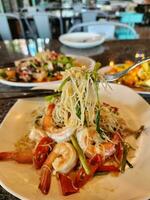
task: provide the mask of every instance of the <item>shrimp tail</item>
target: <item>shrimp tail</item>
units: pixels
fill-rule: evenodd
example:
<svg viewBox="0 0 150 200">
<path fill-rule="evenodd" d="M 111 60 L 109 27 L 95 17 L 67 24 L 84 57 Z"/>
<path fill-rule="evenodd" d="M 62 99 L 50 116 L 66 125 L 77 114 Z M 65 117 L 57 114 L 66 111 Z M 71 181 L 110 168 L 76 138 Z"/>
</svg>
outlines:
<svg viewBox="0 0 150 200">
<path fill-rule="evenodd" d="M 0 152 L 0 161 L 9 160 L 11 160 L 13 156 L 14 152 Z"/>
<path fill-rule="evenodd" d="M 48 107 L 47 113 L 45 115 L 43 121 L 43 128 L 44 130 L 48 130 L 49 128 L 53 123 L 52 117 L 52 113 L 55 107 L 55 104 L 50 104 Z"/>
<path fill-rule="evenodd" d="M 51 182 L 51 169 L 47 166 L 43 166 L 42 169 L 42 171 L 40 179 L 39 188 L 43 194 L 48 194 L 50 188 Z"/>
<path fill-rule="evenodd" d="M 27 151 L 23 152 L 0 152 L 0 161 L 9 160 L 14 160 L 19 163 L 29 164 L 33 162 L 32 159 L 33 158 L 32 153 L 31 151 Z"/>
<path fill-rule="evenodd" d="M 33 153 L 33 163 L 36 169 L 40 169 L 47 158 L 49 153 L 51 152 L 54 146 L 54 142 L 51 138 L 47 137 L 43 137 L 37 146 Z"/>
</svg>

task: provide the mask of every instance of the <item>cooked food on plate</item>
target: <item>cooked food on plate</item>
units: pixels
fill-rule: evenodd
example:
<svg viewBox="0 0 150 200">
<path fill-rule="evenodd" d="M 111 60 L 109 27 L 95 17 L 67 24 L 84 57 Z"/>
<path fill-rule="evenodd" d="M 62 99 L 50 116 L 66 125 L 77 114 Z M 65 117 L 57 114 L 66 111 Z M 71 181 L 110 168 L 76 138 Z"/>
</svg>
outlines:
<svg viewBox="0 0 150 200">
<path fill-rule="evenodd" d="M 51 177 L 54 176 L 59 180 L 63 196 L 79 192 L 80 189 L 95 176 L 105 175 L 113 173 L 117 174 L 124 173 L 127 166 L 133 169 L 132 159 L 135 155 L 136 148 L 131 145 L 128 138 L 132 136 L 136 144 L 138 139 L 144 128 L 145 127 L 139 125 L 139 130 L 131 130 L 126 121 L 120 113 L 120 109 L 101 101 L 98 80 L 102 80 L 104 87 L 108 84 L 104 82 L 103 77 L 98 73 L 99 67 L 97 63 L 93 71 L 89 71 L 83 67 L 75 67 L 65 70 L 62 83 L 58 89 L 58 94 L 53 95 L 46 97 L 46 106 L 42 109 L 35 112 L 36 116 L 32 127 L 28 134 L 15 143 L 16 150 L 11 152 L 0 152 L 0 161 L 13 160 L 19 163 L 28 163 L 32 164 L 35 170 L 40 170 L 40 178 L 38 187 L 44 195 L 49 192 L 51 184 Z"/>
<path fill-rule="evenodd" d="M 39 53 L 36 56 L 16 61 L 15 64 L 15 68 L 1 69 L 0 72 L 0 77 L 1 77 L 9 81 L 20 82 L 43 82 L 61 80 L 62 78 L 61 72 L 72 67 L 77 66 L 79 67 L 80 65 L 76 58 L 75 58 L 51 51 L 47 50 L 47 51 Z"/>
<path fill-rule="evenodd" d="M 149 62 L 142 64 L 137 67 L 131 71 L 126 75 L 119 79 L 117 82 L 131 87 L 137 87 L 141 86 L 150 87 L 150 62 Z M 110 67 L 106 73 L 109 74 L 113 74 L 121 71 L 125 69 L 130 67 L 130 66 L 134 64 L 132 61 L 127 60 L 125 63 L 117 65 L 117 64 L 112 63 Z"/>
</svg>

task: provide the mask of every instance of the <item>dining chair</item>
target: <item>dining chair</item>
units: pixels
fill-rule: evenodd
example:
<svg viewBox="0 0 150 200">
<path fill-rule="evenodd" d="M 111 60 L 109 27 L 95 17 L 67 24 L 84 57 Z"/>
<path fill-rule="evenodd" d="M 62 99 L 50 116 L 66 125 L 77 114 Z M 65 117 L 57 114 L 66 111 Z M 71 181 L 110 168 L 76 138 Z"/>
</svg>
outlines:
<svg viewBox="0 0 150 200">
<path fill-rule="evenodd" d="M 89 22 L 97 21 L 97 18 L 107 18 L 108 16 L 108 14 L 100 10 L 86 10 L 88 11 L 84 11 L 81 13 L 82 17 L 82 22 L 84 22 L 82 23 Z"/>
<path fill-rule="evenodd" d="M 52 27 L 53 29 L 51 21 L 54 19 L 57 19 L 59 21 L 60 29 L 60 34 L 64 33 L 63 32 L 63 26 L 62 19 L 56 16 L 52 16 L 49 12 L 36 12 L 34 13 L 26 13 L 24 16 L 24 18 L 26 22 L 28 28 L 33 36 L 37 38 L 39 37 L 42 38 L 50 38 L 51 40 L 52 36 Z M 29 19 L 33 19 L 35 24 L 36 30 L 38 32 L 35 32 L 34 27 L 30 25 Z"/>
<path fill-rule="evenodd" d="M 3 40 L 12 40 L 12 35 L 8 20 L 10 19 L 14 19 L 17 20 L 18 24 L 19 24 L 20 32 L 20 36 L 21 38 L 25 38 L 25 35 L 23 26 L 19 15 L 18 14 L 6 13 L 1 13 L 0 16 L 0 34 Z"/>
<path fill-rule="evenodd" d="M 89 11 L 85 11 L 81 13 L 82 17 L 82 21 L 83 23 L 96 21 L 98 13 L 96 10 L 87 10 Z"/>
<path fill-rule="evenodd" d="M 89 11 L 82 12 L 82 22 L 84 23 L 88 22 L 92 22 L 97 21 L 97 18 L 106 18 L 109 16 L 107 14 L 102 11 L 98 10 L 87 10 Z M 87 27 L 82 28 L 84 29 L 85 32 L 86 30 L 87 32 Z M 89 29 L 90 29 L 90 25 L 88 28 Z M 92 27 L 91 28 L 92 30 Z M 113 32 L 113 29 L 112 30 Z"/>
<path fill-rule="evenodd" d="M 134 27 L 136 23 L 142 23 L 143 21 L 144 14 L 140 13 L 132 12 L 121 12 L 119 16 L 120 16 L 120 21 L 121 23 L 125 23 L 133 27 Z"/>
<path fill-rule="evenodd" d="M 107 40 L 112 39 L 118 39 L 115 34 L 116 29 L 121 27 L 125 28 L 131 32 L 134 36 L 134 38 L 138 38 L 139 36 L 137 32 L 136 32 L 134 28 L 126 24 L 121 23 L 112 21 L 107 21 L 103 20 L 101 21 L 82 23 L 75 25 L 69 29 L 68 33 L 75 32 L 78 28 L 82 28 L 86 27 L 88 28 L 88 32 L 91 32 L 100 34 L 105 35 L 105 36 Z M 130 38 L 125 38 L 128 39 Z"/>
<path fill-rule="evenodd" d="M 127 24 L 133 27 L 134 29 L 135 25 L 135 24 L 140 23 L 144 22 L 143 21 L 144 14 L 140 13 L 130 12 L 121 12 L 120 15 L 120 22 L 123 23 Z M 118 38 L 123 39 L 127 38 L 132 39 L 134 39 L 134 37 L 131 32 L 125 29 L 126 28 L 121 28 L 119 29 L 118 29 L 116 33 L 118 37 Z"/>
<path fill-rule="evenodd" d="M 77 3 L 73 3 L 73 9 L 74 15 L 76 15 L 82 12 L 82 8 L 83 6 L 81 2 L 75 2 Z"/>
<path fill-rule="evenodd" d="M 36 6 L 27 6 L 29 7 L 24 7 L 21 9 L 21 13 L 25 12 L 30 13 L 36 13 L 38 9 L 38 7 Z"/>
</svg>

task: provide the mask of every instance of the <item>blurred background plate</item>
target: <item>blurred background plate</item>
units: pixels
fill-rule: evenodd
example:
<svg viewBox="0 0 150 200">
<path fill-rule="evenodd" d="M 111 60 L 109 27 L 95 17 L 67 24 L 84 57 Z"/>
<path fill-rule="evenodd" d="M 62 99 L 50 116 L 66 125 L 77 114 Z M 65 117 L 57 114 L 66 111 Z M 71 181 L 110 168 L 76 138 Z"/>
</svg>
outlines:
<svg viewBox="0 0 150 200">
<path fill-rule="evenodd" d="M 80 32 L 73 32 L 75 33 L 64 34 L 59 37 L 59 41 L 63 44 L 70 47 L 77 48 L 89 48 L 100 45 L 101 44 L 105 41 L 105 35 L 96 34 L 96 33 Z"/>
<path fill-rule="evenodd" d="M 145 97 L 150 96 L 150 87 L 143 86 L 133 87 L 135 86 L 131 87 L 129 87 L 133 89 L 138 93 L 145 96 Z M 111 66 L 105 66 L 100 69 L 100 73 L 105 74 L 109 72 L 112 68 Z M 118 64 L 115 66 L 120 67 L 124 65 L 125 64 Z M 117 82 L 119 83 L 117 84 L 123 84 L 121 83 Z"/>
<path fill-rule="evenodd" d="M 44 82 L 14 82 L 3 79 L 0 79 L 0 83 L 1 83 L 5 85 L 17 87 L 30 87 L 43 86 L 48 84 L 55 88 L 58 87 L 61 82 L 61 80 L 56 81 Z M 88 57 L 84 56 L 80 56 L 70 54 L 66 56 L 69 56 L 76 59 L 77 63 L 79 63 L 80 67 L 82 65 L 90 69 L 92 69 L 94 67 L 95 63 L 96 62 L 92 59 Z M 25 58 L 28 59 L 30 58 Z M 23 60 L 25 60 L 24 58 Z"/>
</svg>

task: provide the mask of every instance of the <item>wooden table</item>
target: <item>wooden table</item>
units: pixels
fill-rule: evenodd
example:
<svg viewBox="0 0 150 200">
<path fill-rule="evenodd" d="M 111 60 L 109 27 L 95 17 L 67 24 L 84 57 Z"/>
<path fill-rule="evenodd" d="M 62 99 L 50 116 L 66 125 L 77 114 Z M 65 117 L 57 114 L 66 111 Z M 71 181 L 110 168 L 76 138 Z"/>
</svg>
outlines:
<svg viewBox="0 0 150 200">
<path fill-rule="evenodd" d="M 41 51 L 47 49 L 55 50 L 55 51 L 68 54 L 72 54 L 88 56 L 102 63 L 103 67 L 104 66 L 108 65 L 110 61 L 113 61 L 117 63 L 121 63 L 128 59 L 134 60 L 135 59 L 135 55 L 137 52 L 141 52 L 145 54 L 145 56 L 149 56 L 150 50 L 150 38 L 149 40 L 143 39 L 127 41 L 109 41 L 105 42 L 100 46 L 89 49 L 74 49 L 66 47 L 60 44 L 59 41 L 55 40 L 47 40 L 40 39 L 35 41 L 33 40 L 14 40 L 10 42 L 6 41 L 4 42 L 0 42 L 0 66 L 9 63 L 13 62 L 14 60 L 30 56 L 35 54 L 36 52 Z M 8 101 L 0 101 L 0 121 L 1 123 L 6 114 L 14 103 L 16 101 L 12 100 L 14 101 L 6 100 Z M 15 200 L 17 199 L 7 192 L 1 187 L 0 188 L 0 200 L 6 199 Z M 2 91 L 10 89 L 10 87 L 6 86 L 0 85 L 0 91 Z M 144 97 L 150 104 L 150 97 L 148 96 L 144 96 Z"/>
</svg>

